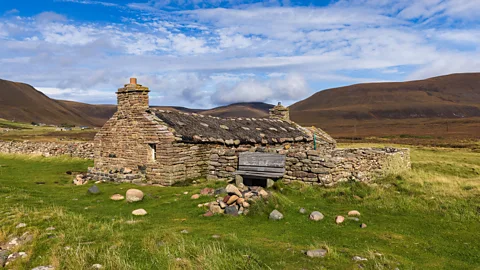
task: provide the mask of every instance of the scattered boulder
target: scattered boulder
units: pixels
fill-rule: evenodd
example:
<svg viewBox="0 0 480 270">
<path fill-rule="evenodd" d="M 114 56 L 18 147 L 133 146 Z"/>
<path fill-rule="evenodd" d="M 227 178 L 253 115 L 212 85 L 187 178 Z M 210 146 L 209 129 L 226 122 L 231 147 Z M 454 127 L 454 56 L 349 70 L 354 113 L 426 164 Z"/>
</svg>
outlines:
<svg viewBox="0 0 480 270">
<path fill-rule="evenodd" d="M 215 190 L 212 188 L 203 188 L 200 192 L 201 195 L 213 195 Z"/>
<path fill-rule="evenodd" d="M 279 220 L 283 219 L 283 214 L 279 212 L 279 211 L 275 209 L 275 210 L 272 211 L 269 216 L 269 219 L 274 220 Z"/>
<path fill-rule="evenodd" d="M 266 187 L 269 188 L 273 187 L 275 183 L 276 182 L 272 179 L 268 178 L 266 182 Z"/>
<path fill-rule="evenodd" d="M 210 217 L 214 215 L 215 214 L 211 211 L 208 211 L 204 214 L 202 215 L 205 217 Z"/>
<path fill-rule="evenodd" d="M 214 195 L 218 195 L 227 193 L 226 189 L 224 188 L 219 188 L 214 191 Z"/>
<path fill-rule="evenodd" d="M 359 256 L 355 256 L 351 259 L 354 261 L 369 261 L 367 260 L 369 259 L 365 258 Z"/>
<path fill-rule="evenodd" d="M 239 199 L 239 196 L 235 195 L 232 195 L 232 197 L 231 195 L 226 203 L 229 205 L 233 204 L 235 202 Z"/>
<path fill-rule="evenodd" d="M 127 202 L 135 202 L 142 201 L 144 196 L 143 192 L 141 190 L 135 189 L 128 189 L 126 193 L 126 198 Z"/>
<path fill-rule="evenodd" d="M 328 252 L 327 250 L 323 249 L 316 249 L 314 250 L 308 250 L 306 253 L 307 256 L 312 258 L 325 257 Z"/>
<path fill-rule="evenodd" d="M 24 223 L 20 223 L 15 227 L 18 228 L 22 228 L 28 226 Z"/>
<path fill-rule="evenodd" d="M 224 213 L 224 209 L 222 208 L 221 207 L 218 203 L 212 202 L 214 203 L 210 203 L 209 207 L 209 211 L 210 211 L 214 214 L 219 214 Z"/>
<path fill-rule="evenodd" d="M 33 270 L 52 270 L 56 269 L 52 266 L 50 265 L 48 266 L 39 266 L 32 269 Z"/>
<path fill-rule="evenodd" d="M 132 213 L 133 215 L 138 216 L 143 216 L 147 214 L 147 211 L 143 209 L 135 209 L 137 210 L 133 210 Z"/>
<path fill-rule="evenodd" d="M 191 199 L 199 199 L 200 198 L 200 194 L 195 194 L 191 196 Z"/>
<path fill-rule="evenodd" d="M 258 191 L 258 195 L 262 197 L 263 198 L 267 198 L 269 195 L 267 191 L 266 193 L 266 191 L 262 189 L 263 190 Z"/>
<path fill-rule="evenodd" d="M 335 219 L 336 224 L 340 224 L 344 222 L 345 218 L 342 216 L 337 216 Z"/>
<path fill-rule="evenodd" d="M 242 204 L 243 207 L 246 208 L 250 207 L 250 204 L 246 201 L 245 200 Z"/>
<path fill-rule="evenodd" d="M 99 194 L 100 192 L 99 188 L 95 185 L 91 186 L 88 190 L 88 193 L 91 194 Z"/>
<path fill-rule="evenodd" d="M 228 184 L 230 185 L 227 185 L 226 189 L 227 193 L 232 194 L 234 194 L 239 197 L 242 197 L 242 193 L 240 191 L 235 185 L 232 184 Z"/>
<path fill-rule="evenodd" d="M 359 211 L 355 210 L 350 211 L 348 212 L 348 216 L 360 216 L 361 215 Z"/>
<path fill-rule="evenodd" d="M 360 226 L 360 228 L 365 228 L 368 226 L 364 223 L 363 222 Z"/>
<path fill-rule="evenodd" d="M 238 210 L 236 206 L 229 206 L 225 208 L 225 214 L 231 215 L 233 216 L 237 216 L 239 215 Z"/>
<path fill-rule="evenodd" d="M 5 266 L 5 264 L 7 261 L 8 257 L 10 253 L 8 250 L 1 250 L 0 248 L 0 268 Z"/>
<path fill-rule="evenodd" d="M 235 182 L 236 186 L 240 186 L 242 184 L 243 186 L 243 178 L 242 176 L 237 174 L 236 176 L 235 174 Z"/>
<path fill-rule="evenodd" d="M 110 199 L 114 201 L 119 201 L 124 200 L 125 197 L 123 195 L 119 194 L 115 194 L 111 196 Z"/>
<path fill-rule="evenodd" d="M 306 213 L 306 209 L 304 208 L 300 208 L 299 211 L 299 213 L 304 214 Z"/>
<path fill-rule="evenodd" d="M 93 267 L 91 268 L 96 269 L 101 269 L 104 267 L 100 264 L 95 264 L 91 266 Z"/>
<path fill-rule="evenodd" d="M 317 221 L 322 220 L 324 217 L 324 215 L 318 211 L 313 211 L 310 215 L 310 217 L 309 215 L 310 220 Z"/>
</svg>

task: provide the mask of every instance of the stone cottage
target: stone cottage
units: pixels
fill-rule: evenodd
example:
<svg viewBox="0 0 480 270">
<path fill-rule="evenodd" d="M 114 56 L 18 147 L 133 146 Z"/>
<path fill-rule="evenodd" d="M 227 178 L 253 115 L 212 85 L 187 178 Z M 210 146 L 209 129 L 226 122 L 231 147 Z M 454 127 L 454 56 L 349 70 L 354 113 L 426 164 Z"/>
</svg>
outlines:
<svg viewBox="0 0 480 270">
<path fill-rule="evenodd" d="M 93 179 L 128 182 L 133 181 L 146 181 L 153 184 L 171 185 L 179 181 L 198 178 L 205 178 L 219 180 L 228 180 L 233 178 L 238 165 L 239 152 L 268 152 L 286 155 L 285 173 L 284 177 L 285 181 L 303 181 L 319 185 L 328 185 L 354 178 L 361 181 L 369 181 L 373 172 L 379 172 L 391 156 L 400 156 L 405 166 L 409 166 L 408 149 L 356 149 L 357 152 L 336 149 L 336 142 L 327 133 L 316 127 L 304 128 L 290 120 L 288 109 L 280 104 L 271 109 L 269 118 L 221 118 L 193 113 L 153 109 L 149 107 L 149 89 L 137 83 L 136 79 L 132 78 L 129 83 L 117 91 L 118 110 L 95 136 L 95 158 L 94 167 L 88 170 Z"/>
</svg>

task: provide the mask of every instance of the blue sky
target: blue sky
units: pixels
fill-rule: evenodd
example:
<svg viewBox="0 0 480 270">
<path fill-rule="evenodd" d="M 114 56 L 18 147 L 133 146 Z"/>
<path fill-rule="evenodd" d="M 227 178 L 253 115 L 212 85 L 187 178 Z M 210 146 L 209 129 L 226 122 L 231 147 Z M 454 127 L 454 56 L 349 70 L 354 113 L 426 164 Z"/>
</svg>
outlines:
<svg viewBox="0 0 480 270">
<path fill-rule="evenodd" d="M 400 0 L 396 1 L 380 0 L 301 1 L 287 0 L 256 1 L 138 0 L 103 1 L 85 0 L 20 0 L 12 1 L 0 0 L 0 78 L 28 83 L 54 98 L 94 103 L 115 103 L 115 91 L 132 77 L 137 77 L 140 83 L 151 88 L 151 105 L 175 105 L 203 108 L 237 102 L 263 101 L 273 103 L 280 101 L 287 104 L 303 99 L 318 91 L 328 88 L 364 82 L 397 81 L 420 79 L 452 73 L 480 71 L 480 0 Z"/>
</svg>

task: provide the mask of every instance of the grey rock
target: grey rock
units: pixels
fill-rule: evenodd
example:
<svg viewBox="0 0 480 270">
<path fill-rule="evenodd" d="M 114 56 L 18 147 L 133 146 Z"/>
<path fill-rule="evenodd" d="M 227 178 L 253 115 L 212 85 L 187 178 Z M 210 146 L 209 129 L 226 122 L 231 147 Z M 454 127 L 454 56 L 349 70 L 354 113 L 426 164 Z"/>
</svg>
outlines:
<svg viewBox="0 0 480 270">
<path fill-rule="evenodd" d="M 235 182 L 236 186 L 240 186 L 240 184 L 243 184 L 243 177 L 240 175 L 235 175 Z"/>
<path fill-rule="evenodd" d="M 306 209 L 304 208 L 300 208 L 299 211 L 299 213 L 304 214 L 306 213 Z"/>
<path fill-rule="evenodd" d="M 94 185 L 88 189 L 88 193 L 91 194 L 99 194 L 100 192 L 99 188 L 95 185 Z"/>
<path fill-rule="evenodd" d="M 8 257 L 10 253 L 8 250 L 0 250 L 0 267 L 4 267 Z"/>
<path fill-rule="evenodd" d="M 227 193 L 226 189 L 224 188 L 218 188 L 220 189 L 216 189 L 214 192 L 215 195 L 218 195 Z"/>
<path fill-rule="evenodd" d="M 238 210 L 236 206 L 229 206 L 225 208 L 225 214 L 226 214 L 234 216 L 238 216 Z"/>
<path fill-rule="evenodd" d="M 274 220 L 279 220 L 283 219 L 283 214 L 279 212 L 279 211 L 275 209 L 275 210 L 272 211 L 269 216 L 269 219 Z"/>
<path fill-rule="evenodd" d="M 238 196 L 238 197 L 242 197 L 243 196 L 239 189 L 234 185 L 230 184 L 228 186 L 227 184 L 226 191 L 230 194 L 234 194 Z"/>
<path fill-rule="evenodd" d="M 323 249 L 317 249 L 313 250 L 308 250 L 306 253 L 307 256 L 312 258 L 321 257 L 325 257 L 327 253 L 327 250 Z"/>
<path fill-rule="evenodd" d="M 324 217 L 324 215 L 318 211 L 313 211 L 310 215 L 310 217 L 309 215 L 310 220 L 317 221 L 322 220 Z"/>
</svg>

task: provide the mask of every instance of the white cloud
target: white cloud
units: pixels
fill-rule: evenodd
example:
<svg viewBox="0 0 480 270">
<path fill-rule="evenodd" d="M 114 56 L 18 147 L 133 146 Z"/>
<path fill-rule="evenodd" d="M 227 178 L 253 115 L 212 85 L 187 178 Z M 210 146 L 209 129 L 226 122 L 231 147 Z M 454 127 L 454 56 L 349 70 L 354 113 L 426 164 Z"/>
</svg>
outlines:
<svg viewBox="0 0 480 270">
<path fill-rule="evenodd" d="M 308 95 L 313 86 L 324 81 L 356 83 L 370 80 L 421 78 L 455 72 L 479 71 L 480 32 L 476 30 L 478 18 L 472 15 L 479 9 L 474 4 L 480 0 L 457 0 L 464 4 L 455 7 L 453 0 L 388 1 L 384 0 L 343 0 L 325 7 L 285 7 L 288 3 L 241 5 L 237 2 L 222 3 L 210 2 L 209 7 L 230 5 L 234 8 L 197 9 L 205 4 L 194 0 L 181 2 L 171 1 L 129 4 L 132 16 L 123 20 L 121 24 L 100 22 L 80 22 L 53 12 L 45 12 L 33 17 L 0 16 L 0 63 L 9 63 L 0 67 L 3 78 L 54 88 L 70 89 L 66 93 L 78 92 L 81 98 L 82 89 L 101 89 L 112 93 L 131 76 L 137 76 L 152 89 L 152 99 L 158 104 L 208 107 L 220 102 L 298 100 Z M 74 3 L 111 6 L 108 2 L 84 0 L 65 0 Z M 180 6 L 184 4 L 193 10 L 168 12 L 168 6 Z"/>
</svg>

